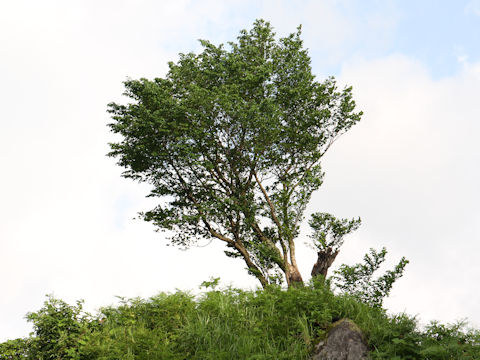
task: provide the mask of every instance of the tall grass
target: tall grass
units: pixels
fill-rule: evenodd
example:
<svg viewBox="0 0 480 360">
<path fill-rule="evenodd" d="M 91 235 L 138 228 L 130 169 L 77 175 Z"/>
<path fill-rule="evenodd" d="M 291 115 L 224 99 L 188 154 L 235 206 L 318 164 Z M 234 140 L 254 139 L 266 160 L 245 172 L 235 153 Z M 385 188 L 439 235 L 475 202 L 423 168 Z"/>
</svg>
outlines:
<svg viewBox="0 0 480 360">
<path fill-rule="evenodd" d="M 367 337 L 371 359 L 480 359 L 480 335 L 478 331 L 466 331 L 463 324 L 445 325 L 433 323 L 421 332 L 414 317 L 403 314 L 388 316 L 384 309 L 371 307 L 347 296 L 335 296 L 326 284 L 320 281 L 303 288 L 282 289 L 278 287 L 271 287 L 265 290 L 247 291 L 232 288 L 208 291 L 197 297 L 187 293 L 160 294 L 149 299 L 122 299 L 121 305 L 102 308 L 95 317 L 83 313 L 79 303 L 74 307 L 50 297 L 41 311 L 29 315 L 35 326 L 36 332 L 30 339 L 16 340 L 0 344 L 0 359 L 95 359 L 102 360 L 135 359 L 143 360 L 156 359 L 216 359 L 309 359 L 316 343 L 324 339 L 333 322 L 342 318 L 351 318 Z"/>
</svg>

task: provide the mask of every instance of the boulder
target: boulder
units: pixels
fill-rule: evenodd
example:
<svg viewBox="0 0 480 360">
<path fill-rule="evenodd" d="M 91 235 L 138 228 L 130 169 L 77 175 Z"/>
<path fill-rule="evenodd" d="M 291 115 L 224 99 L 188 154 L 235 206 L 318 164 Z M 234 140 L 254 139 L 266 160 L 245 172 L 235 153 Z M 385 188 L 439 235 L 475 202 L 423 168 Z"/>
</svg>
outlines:
<svg viewBox="0 0 480 360">
<path fill-rule="evenodd" d="M 368 350 L 365 337 L 361 331 L 355 323 L 348 319 L 343 319 L 335 322 L 327 335 L 326 340 L 319 343 L 316 347 L 312 360 L 368 360 Z"/>
</svg>

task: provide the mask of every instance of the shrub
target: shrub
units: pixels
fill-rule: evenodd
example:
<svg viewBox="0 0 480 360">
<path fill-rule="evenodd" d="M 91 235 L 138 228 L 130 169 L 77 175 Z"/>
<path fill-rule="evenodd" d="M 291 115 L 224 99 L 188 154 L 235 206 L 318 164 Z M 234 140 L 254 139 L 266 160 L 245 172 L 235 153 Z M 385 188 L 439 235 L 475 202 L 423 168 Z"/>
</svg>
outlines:
<svg viewBox="0 0 480 360">
<path fill-rule="evenodd" d="M 29 357 L 40 360 L 69 359 L 80 359 L 79 346 L 89 341 L 89 334 L 93 323 L 89 314 L 83 312 L 83 302 L 78 300 L 76 306 L 71 306 L 61 300 L 55 299 L 52 295 L 48 295 L 43 307 L 40 311 L 27 314 L 27 320 L 33 323 L 34 331 L 34 335 L 29 346 Z"/>
</svg>

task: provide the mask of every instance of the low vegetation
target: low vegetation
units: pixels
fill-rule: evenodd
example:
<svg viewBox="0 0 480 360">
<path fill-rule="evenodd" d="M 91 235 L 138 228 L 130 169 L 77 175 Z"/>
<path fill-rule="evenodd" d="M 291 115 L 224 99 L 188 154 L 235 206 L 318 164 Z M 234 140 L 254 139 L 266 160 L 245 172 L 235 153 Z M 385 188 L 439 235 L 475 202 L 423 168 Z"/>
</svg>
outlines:
<svg viewBox="0 0 480 360">
<path fill-rule="evenodd" d="M 415 318 L 404 314 L 390 316 L 381 307 L 365 304 L 348 295 L 335 295 L 327 282 L 317 281 L 305 287 L 284 289 L 274 286 L 255 291 L 247 291 L 231 288 L 216 290 L 217 279 L 203 284 L 208 290 L 197 296 L 182 292 L 168 294 L 162 293 L 149 299 L 121 299 L 120 305 L 102 308 L 95 316 L 84 312 L 81 302 L 71 305 L 49 296 L 41 310 L 27 315 L 27 319 L 33 323 L 34 331 L 29 338 L 12 340 L 0 344 L 0 359 L 95 359 L 104 360 L 127 359 L 216 359 L 308 359 L 316 343 L 325 337 L 326 333 L 335 321 L 342 318 L 349 318 L 356 322 L 367 337 L 372 359 L 480 359 L 480 331 L 466 329 L 463 323 L 444 325 L 434 322 L 421 331 Z"/>
</svg>

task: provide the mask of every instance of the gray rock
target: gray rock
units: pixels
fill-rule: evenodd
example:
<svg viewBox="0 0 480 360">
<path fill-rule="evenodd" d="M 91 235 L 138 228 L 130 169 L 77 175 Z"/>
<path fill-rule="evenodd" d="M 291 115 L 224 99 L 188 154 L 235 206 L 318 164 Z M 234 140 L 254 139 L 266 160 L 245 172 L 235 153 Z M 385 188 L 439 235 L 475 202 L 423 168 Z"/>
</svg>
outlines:
<svg viewBox="0 0 480 360">
<path fill-rule="evenodd" d="M 368 360 L 368 350 L 365 338 L 361 331 L 353 321 L 347 319 L 343 319 L 337 322 L 336 322 L 328 333 L 326 340 L 321 342 L 316 346 L 315 353 L 312 360 Z"/>
</svg>

